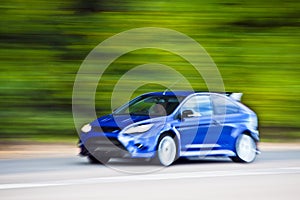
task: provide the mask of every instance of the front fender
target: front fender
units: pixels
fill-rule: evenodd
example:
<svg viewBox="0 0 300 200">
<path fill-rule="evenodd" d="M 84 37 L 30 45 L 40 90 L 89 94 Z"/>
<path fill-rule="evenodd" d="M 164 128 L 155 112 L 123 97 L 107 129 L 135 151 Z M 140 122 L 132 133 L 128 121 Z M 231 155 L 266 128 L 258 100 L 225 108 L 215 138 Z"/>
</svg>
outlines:
<svg viewBox="0 0 300 200">
<path fill-rule="evenodd" d="M 157 150 L 157 146 L 160 138 L 162 134 L 168 133 L 176 137 L 177 139 L 177 144 L 178 152 L 177 150 L 178 156 L 180 155 L 181 145 L 180 140 L 181 142 L 181 137 L 179 133 L 175 127 L 171 126 L 169 124 L 167 125 L 161 130 L 157 136 L 155 141 L 155 145 L 154 149 L 155 151 Z"/>
</svg>

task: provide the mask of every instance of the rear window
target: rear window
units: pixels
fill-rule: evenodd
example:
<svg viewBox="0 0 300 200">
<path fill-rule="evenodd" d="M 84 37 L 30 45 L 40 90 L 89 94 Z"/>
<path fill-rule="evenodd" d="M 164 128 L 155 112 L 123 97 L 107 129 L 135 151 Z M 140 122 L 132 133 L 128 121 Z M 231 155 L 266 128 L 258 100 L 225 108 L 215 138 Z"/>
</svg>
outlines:
<svg viewBox="0 0 300 200">
<path fill-rule="evenodd" d="M 233 114 L 237 113 L 239 112 L 239 108 L 236 104 L 224 97 L 216 95 L 212 95 L 212 101 L 214 109 L 214 114 L 216 115 Z"/>
</svg>

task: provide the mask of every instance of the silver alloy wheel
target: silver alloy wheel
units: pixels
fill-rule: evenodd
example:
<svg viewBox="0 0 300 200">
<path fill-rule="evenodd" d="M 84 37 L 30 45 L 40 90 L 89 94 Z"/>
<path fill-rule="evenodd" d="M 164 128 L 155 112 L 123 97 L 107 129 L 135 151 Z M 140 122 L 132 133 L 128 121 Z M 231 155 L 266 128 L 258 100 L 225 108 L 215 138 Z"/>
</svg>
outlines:
<svg viewBox="0 0 300 200">
<path fill-rule="evenodd" d="M 160 140 L 158 148 L 158 157 L 159 161 L 162 165 L 167 166 L 171 165 L 175 160 L 176 156 L 176 146 L 175 142 L 173 138 L 169 136 L 165 136 Z"/>
<path fill-rule="evenodd" d="M 254 160 L 256 156 L 256 144 L 254 140 L 249 136 L 244 134 L 243 134 L 239 136 L 236 143 L 236 152 L 238 157 L 241 161 L 249 163 L 250 162 L 254 161 Z"/>
</svg>

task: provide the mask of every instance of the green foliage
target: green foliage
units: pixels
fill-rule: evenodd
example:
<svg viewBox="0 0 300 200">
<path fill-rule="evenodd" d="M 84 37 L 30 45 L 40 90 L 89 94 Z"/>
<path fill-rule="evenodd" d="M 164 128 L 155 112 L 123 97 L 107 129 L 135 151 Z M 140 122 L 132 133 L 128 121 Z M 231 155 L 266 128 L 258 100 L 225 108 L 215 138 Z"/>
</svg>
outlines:
<svg viewBox="0 0 300 200">
<path fill-rule="evenodd" d="M 66 0 L 2 0 L 0 7 L 0 97 L 1 110 L 0 117 L 0 137 L 5 138 L 9 137 L 14 138 L 53 136 L 76 136 L 72 116 L 72 92 L 74 79 L 81 63 L 86 56 L 94 47 L 107 38 L 119 32 L 138 27 L 161 27 L 173 29 L 186 34 L 201 43 L 216 63 L 223 77 L 226 90 L 244 92 L 244 102 L 256 111 L 260 118 L 260 125 L 266 129 L 270 127 L 292 127 L 293 135 L 283 131 L 280 137 L 264 130 L 262 137 L 273 137 L 283 138 L 288 137 L 299 138 L 300 100 L 299 19 L 300 2 L 296 0 L 249 1 L 235 0 L 228 1 L 218 0 L 205 0 L 187 1 L 181 0 L 165 1 L 161 0 L 143 1 Z M 187 62 L 178 56 L 171 53 L 153 49 L 145 49 L 128 53 L 115 61 L 101 79 L 96 98 L 98 116 L 111 112 L 110 97 L 114 87 L 120 77 L 135 66 L 153 61 L 170 66 L 187 76 L 196 90 L 206 90 L 206 84 L 195 73 Z M 140 88 L 134 95 L 155 90 L 164 90 L 162 86 L 149 84 Z"/>
</svg>

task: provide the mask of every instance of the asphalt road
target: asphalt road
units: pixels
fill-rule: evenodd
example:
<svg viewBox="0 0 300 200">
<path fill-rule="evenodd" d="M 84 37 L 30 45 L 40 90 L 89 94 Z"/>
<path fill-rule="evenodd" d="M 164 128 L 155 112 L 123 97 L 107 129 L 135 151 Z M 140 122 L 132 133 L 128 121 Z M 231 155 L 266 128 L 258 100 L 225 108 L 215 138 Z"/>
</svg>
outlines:
<svg viewBox="0 0 300 200">
<path fill-rule="evenodd" d="M 282 150 L 264 151 L 253 164 L 236 164 L 227 159 L 205 159 L 189 161 L 179 161 L 170 167 L 164 168 L 153 165 L 147 165 L 144 161 L 112 160 L 108 166 L 90 165 L 86 159 L 70 155 L 65 157 L 53 158 L 7 159 L 0 160 L 0 199 L 5 200 L 17 199 L 24 200 L 51 200 L 66 199 L 78 200 L 95 199 L 99 200 L 120 199 L 169 199 L 179 199 L 183 200 L 190 199 L 249 199 L 253 200 L 282 199 L 286 200 L 299 199 L 300 173 L 300 150 Z"/>
</svg>

